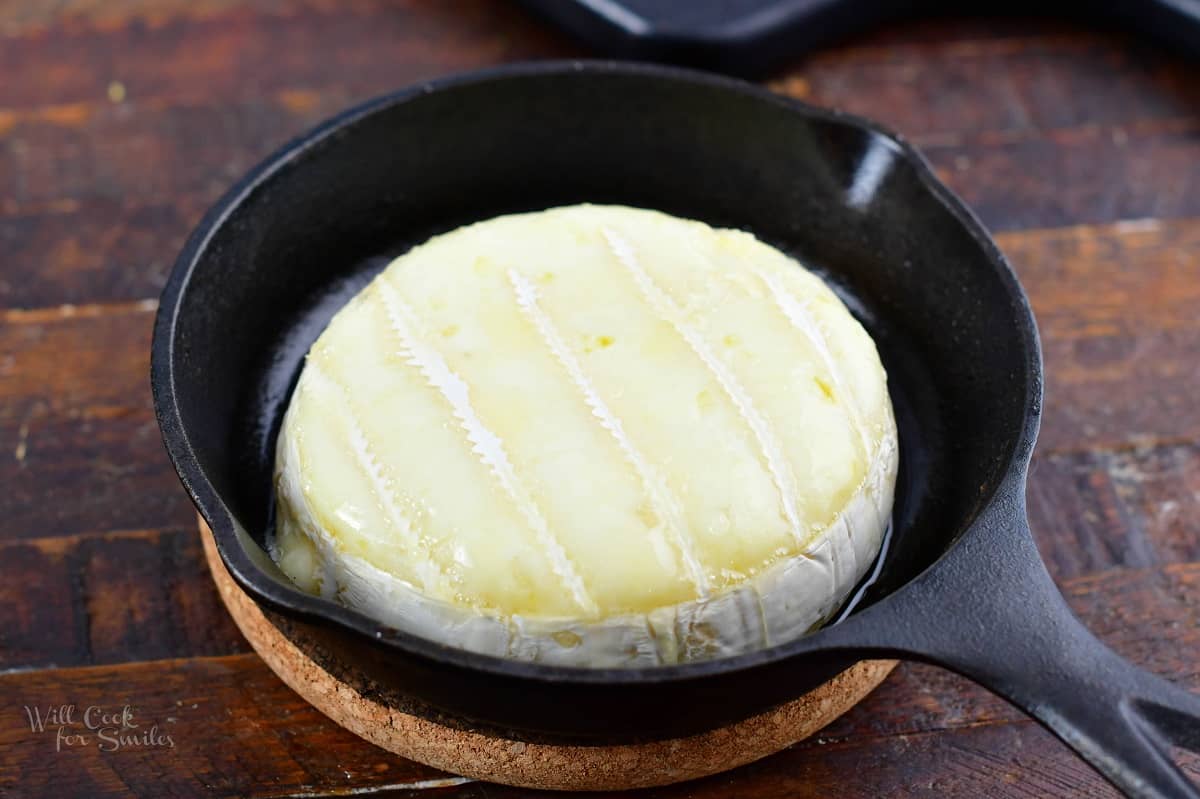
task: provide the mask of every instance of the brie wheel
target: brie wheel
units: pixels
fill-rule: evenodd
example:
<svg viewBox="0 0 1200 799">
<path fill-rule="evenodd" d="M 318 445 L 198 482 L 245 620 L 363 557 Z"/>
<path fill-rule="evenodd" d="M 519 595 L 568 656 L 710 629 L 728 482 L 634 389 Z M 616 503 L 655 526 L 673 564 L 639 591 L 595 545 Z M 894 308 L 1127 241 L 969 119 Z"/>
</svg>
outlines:
<svg viewBox="0 0 1200 799">
<path fill-rule="evenodd" d="M 276 455 L 277 529 L 272 555 L 296 584 L 413 634 L 472 651 L 538 662 L 597 667 L 687 662 L 744 652 L 797 638 L 831 617 L 873 563 L 890 517 L 898 459 L 897 434 L 883 368 L 872 340 L 825 283 L 787 256 L 747 234 L 631 207 L 582 205 L 496 218 L 438 236 L 397 259 L 337 314 L 311 349 L 283 422 Z"/>
</svg>

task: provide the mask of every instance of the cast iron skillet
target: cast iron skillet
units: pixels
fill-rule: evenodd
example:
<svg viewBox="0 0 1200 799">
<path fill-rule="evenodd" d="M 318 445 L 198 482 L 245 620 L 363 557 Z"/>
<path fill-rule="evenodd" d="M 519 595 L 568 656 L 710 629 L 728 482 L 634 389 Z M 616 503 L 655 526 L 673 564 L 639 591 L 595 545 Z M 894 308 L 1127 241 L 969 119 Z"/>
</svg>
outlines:
<svg viewBox="0 0 1200 799">
<path fill-rule="evenodd" d="M 317 637 L 333 658 L 438 720 L 540 740 L 604 743 L 679 735 L 719 726 L 797 697 L 861 658 L 902 657 L 940 664 L 979 682 L 1037 718 L 1127 794 L 1148 797 L 1200 797 L 1170 759 L 1168 743 L 1200 748 L 1200 699 L 1123 661 L 1092 636 L 1069 611 L 1040 560 L 1026 523 L 1024 484 L 1041 412 L 1041 360 L 1034 318 L 1014 274 L 980 224 L 902 140 L 863 120 L 809 107 L 732 80 L 669 68 L 598 62 L 515 65 L 421 85 L 352 109 L 277 152 L 240 182 L 208 213 L 185 247 L 164 290 L 153 339 L 152 382 L 163 438 L 184 485 L 212 529 L 222 558 L 236 581 L 287 628 Z M 638 670 L 587 670 L 513 662 L 458 650 L 405 634 L 293 587 L 263 552 L 270 527 L 272 445 L 284 404 L 307 348 L 335 309 L 394 255 L 438 232 L 494 215 L 582 201 L 625 203 L 749 230 L 823 272 L 877 339 L 886 366 L 900 430 L 901 464 L 890 547 L 861 603 L 838 624 L 792 643 L 720 661 Z"/>
</svg>

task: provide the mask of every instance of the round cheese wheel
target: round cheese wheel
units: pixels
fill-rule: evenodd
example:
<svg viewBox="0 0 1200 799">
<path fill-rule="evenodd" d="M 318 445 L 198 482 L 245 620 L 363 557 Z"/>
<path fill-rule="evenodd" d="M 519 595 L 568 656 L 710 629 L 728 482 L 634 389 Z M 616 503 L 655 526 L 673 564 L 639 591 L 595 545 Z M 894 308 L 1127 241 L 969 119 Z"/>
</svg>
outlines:
<svg viewBox="0 0 1200 799">
<path fill-rule="evenodd" d="M 524 660 L 600 668 L 683 662 L 735 654 L 794 639 L 824 622 L 837 610 L 877 556 L 890 515 L 898 460 L 897 434 L 883 368 L 871 338 L 828 287 L 788 256 L 744 233 L 631 207 L 580 205 L 490 219 L 434 238 L 397 259 L 335 316 L 309 353 L 279 434 L 276 461 L 277 521 L 272 557 L 297 584 L 406 631 L 468 650 Z"/>
</svg>

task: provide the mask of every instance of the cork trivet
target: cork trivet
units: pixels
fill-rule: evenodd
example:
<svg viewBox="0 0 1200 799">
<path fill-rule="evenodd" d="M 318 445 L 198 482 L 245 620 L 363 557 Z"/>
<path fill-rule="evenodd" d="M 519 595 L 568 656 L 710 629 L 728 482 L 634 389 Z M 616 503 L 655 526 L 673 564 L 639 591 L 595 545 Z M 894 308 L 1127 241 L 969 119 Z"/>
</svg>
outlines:
<svg viewBox="0 0 1200 799">
<path fill-rule="evenodd" d="M 205 554 L 222 599 L 243 634 L 270 668 L 291 688 L 338 724 L 383 749 L 436 768 L 472 778 L 522 787 L 565 790 L 606 790 L 658 786 L 706 776 L 758 760 L 817 732 L 862 699 L 890 673 L 896 661 L 862 661 L 799 698 L 764 713 L 712 731 L 686 737 L 648 743 L 596 746 L 529 743 L 449 727 L 405 713 L 366 697 L 326 671 L 279 631 L 232 579 L 219 556 L 207 524 L 200 522 Z"/>
</svg>

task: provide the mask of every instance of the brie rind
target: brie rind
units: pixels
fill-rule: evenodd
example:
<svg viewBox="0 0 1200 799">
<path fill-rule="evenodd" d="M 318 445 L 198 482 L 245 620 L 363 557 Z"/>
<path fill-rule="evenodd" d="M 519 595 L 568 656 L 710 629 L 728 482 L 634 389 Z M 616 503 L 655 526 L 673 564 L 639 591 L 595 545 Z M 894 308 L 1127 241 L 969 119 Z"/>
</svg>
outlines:
<svg viewBox="0 0 1200 799">
<path fill-rule="evenodd" d="M 643 210 L 609 206 L 576 206 L 489 220 L 437 237 L 396 260 L 338 314 L 312 348 L 281 428 L 276 454 L 277 528 L 272 555 L 297 584 L 415 635 L 482 653 L 554 664 L 605 667 L 694 661 L 744 652 L 797 638 L 829 619 L 868 570 L 880 548 L 891 511 L 898 460 L 897 435 L 883 369 L 870 337 L 822 282 L 783 254 L 747 235 Z"/>
</svg>

